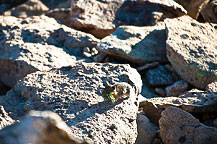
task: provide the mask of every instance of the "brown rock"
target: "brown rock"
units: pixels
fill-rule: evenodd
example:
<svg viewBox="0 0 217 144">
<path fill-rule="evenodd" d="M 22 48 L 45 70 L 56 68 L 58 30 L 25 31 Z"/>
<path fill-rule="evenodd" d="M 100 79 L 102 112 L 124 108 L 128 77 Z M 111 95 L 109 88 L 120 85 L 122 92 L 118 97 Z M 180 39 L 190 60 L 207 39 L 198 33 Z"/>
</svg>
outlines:
<svg viewBox="0 0 217 144">
<path fill-rule="evenodd" d="M 210 0 L 175 0 L 175 1 L 183 6 L 187 11 L 188 15 L 195 19 L 197 19 L 200 12 L 204 4 L 205 4 Z"/>
<path fill-rule="evenodd" d="M 167 96 L 177 96 L 184 92 L 188 89 L 189 86 L 188 83 L 183 80 L 179 80 L 181 81 L 177 81 L 171 85 L 166 87 L 165 89 L 166 95 Z"/>
<path fill-rule="evenodd" d="M 200 23 L 193 19 L 188 16 L 183 16 L 178 18 L 170 19 L 165 20 L 167 32 L 168 37 L 166 42 L 167 56 L 170 62 L 175 70 L 184 80 L 197 87 L 201 89 L 205 89 L 208 84 L 217 80 L 217 73 L 216 71 L 217 67 L 217 63 L 216 59 L 217 55 L 217 48 L 216 50 L 217 45 L 216 40 L 217 42 L 217 31 L 214 27 L 214 25 Z"/>
<path fill-rule="evenodd" d="M 30 16 L 37 16 L 41 15 L 47 11 L 50 10 L 39 0 L 29 0 L 25 3 L 20 5 L 5 12 L 3 15 L 12 16 L 14 16 L 22 18 L 26 18 Z"/>
<path fill-rule="evenodd" d="M 160 131 L 160 133 L 163 143 L 168 144 L 175 144 L 190 143 L 205 144 L 203 143 L 215 144 L 217 140 L 217 128 L 212 127 L 208 127 L 199 122 L 200 121 L 187 112 L 183 111 L 180 109 L 173 107 L 168 107 L 166 110 L 161 113 L 162 117 L 159 121 Z"/>
<path fill-rule="evenodd" d="M 0 131 L 0 135 L 1 143 L 8 144 L 12 143 L 21 144 L 29 143 L 42 144 L 46 143 L 47 144 L 78 144 L 85 143 L 85 141 L 79 139 L 73 136 L 69 128 L 56 113 L 51 112 L 47 111 L 40 112 L 38 111 L 32 111 L 23 119 L 22 119 L 20 123 L 17 123 L 5 128 L 4 129 Z"/>
<path fill-rule="evenodd" d="M 206 22 L 217 23 L 217 0 L 210 0 L 210 2 L 204 6 L 202 10 L 201 9 L 201 14 L 204 19 Z"/>
</svg>

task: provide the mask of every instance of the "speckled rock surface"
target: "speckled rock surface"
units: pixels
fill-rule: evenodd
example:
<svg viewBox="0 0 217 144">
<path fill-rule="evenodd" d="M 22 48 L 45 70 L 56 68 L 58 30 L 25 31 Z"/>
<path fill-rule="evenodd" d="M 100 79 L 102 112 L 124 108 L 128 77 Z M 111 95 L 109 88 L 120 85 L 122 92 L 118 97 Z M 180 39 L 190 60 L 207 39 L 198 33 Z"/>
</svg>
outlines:
<svg viewBox="0 0 217 144">
<path fill-rule="evenodd" d="M 200 23 L 194 20 L 188 16 L 183 16 L 178 18 L 170 19 L 165 20 L 167 32 L 168 37 L 166 42 L 167 52 L 167 56 L 170 62 L 177 73 L 186 81 L 198 88 L 203 89 L 210 83 L 217 80 L 217 63 L 216 59 L 217 55 L 217 48 L 216 50 L 217 45 L 216 40 L 217 42 L 217 31 L 212 24 L 206 24 Z"/>
<path fill-rule="evenodd" d="M 136 117 L 136 113 L 138 109 L 138 95 L 141 91 L 142 83 L 140 76 L 136 70 L 127 65 L 111 64 L 107 63 L 103 64 L 93 63 L 76 63 L 70 66 L 43 72 L 37 72 L 28 75 L 22 80 L 18 82 L 14 89 L 8 92 L 7 99 L 3 102 L 7 107 L 7 111 L 10 111 L 12 117 L 20 118 L 19 113 L 22 115 L 22 111 L 27 110 L 50 110 L 59 114 L 66 123 L 71 129 L 71 131 L 76 137 L 88 139 L 92 142 L 97 143 L 135 143 L 137 132 Z M 125 82 L 131 85 L 132 87 L 129 98 L 120 99 L 114 104 L 106 99 L 104 99 L 101 93 L 107 83 L 112 84 L 118 83 L 119 82 Z"/>
<path fill-rule="evenodd" d="M 173 107 L 168 107 L 166 110 L 161 113 L 162 116 L 159 122 L 160 129 L 160 133 L 163 143 L 168 144 L 177 144 L 190 143 L 205 144 L 203 143 L 215 144 L 217 140 L 217 128 L 205 126 L 200 121 L 194 117 L 189 113 L 177 108 Z"/>
<path fill-rule="evenodd" d="M 8 113 L 4 110 L 4 107 L 0 105 L 0 130 L 9 125 L 13 124 L 15 122 L 9 115 L 8 117 Z M 1 95 L 0 97 L 2 97 Z"/>
<path fill-rule="evenodd" d="M 30 16 L 42 15 L 44 13 L 49 10 L 47 6 L 43 4 L 40 0 L 28 0 L 26 3 L 19 5 L 18 6 L 11 9 L 3 13 L 5 14 L 2 15 L 13 16 L 14 16 L 22 18 L 26 18 Z"/>
<path fill-rule="evenodd" d="M 158 61 L 162 62 L 166 62 L 168 61 L 166 55 L 166 39 L 165 24 L 163 23 L 159 23 L 158 25 L 154 26 L 141 27 L 131 26 L 122 26 L 117 29 L 112 35 L 108 36 L 101 40 L 100 44 L 97 46 L 98 50 L 108 54 L 120 57 L 136 63 L 140 63 L 142 64 L 148 62 Z"/>
<path fill-rule="evenodd" d="M 163 110 L 170 106 L 181 108 L 183 110 L 192 113 L 207 113 L 216 112 L 217 110 L 216 111 L 217 102 L 216 104 L 217 98 L 217 93 L 207 92 L 202 91 L 198 90 L 195 89 L 195 90 L 188 91 L 188 92 L 178 97 L 171 97 L 159 98 L 155 98 L 147 99 L 140 103 L 140 106 L 143 107 L 144 113 L 145 111 L 146 116 L 148 116 L 150 120 L 156 124 L 159 119 L 160 119 L 160 115 Z"/>
<path fill-rule="evenodd" d="M 21 19 L 10 16 L 0 16 L 0 21 L 3 21 L 0 25 L 0 68 L 0 80 L 8 86 L 13 87 L 17 81 L 22 78 L 27 74 L 31 73 L 38 70 L 47 70 L 56 67 L 66 66 L 71 64 L 75 61 L 75 57 L 70 55 L 71 51 L 76 48 L 81 49 L 86 46 L 94 46 L 93 42 L 94 40 L 93 36 L 80 32 L 71 29 L 63 25 L 58 24 L 54 19 L 43 16 L 38 16 L 32 17 L 25 19 Z"/>
<path fill-rule="evenodd" d="M 163 66 L 158 66 L 157 68 L 151 69 L 146 72 L 145 77 L 146 80 L 148 85 L 151 86 L 164 86 L 169 85 L 173 83 L 173 79 L 169 71 Z"/>
<path fill-rule="evenodd" d="M 217 94 L 217 81 L 216 81 L 214 82 L 213 82 L 207 85 L 206 90 L 207 91 L 212 92 L 216 92 Z"/>
<path fill-rule="evenodd" d="M 72 134 L 69 127 L 65 124 L 57 114 L 52 112 L 46 111 L 41 112 L 39 111 L 32 111 L 23 119 L 18 123 L 17 123 L 5 128 L 1 131 L 0 130 L 0 135 L 1 143 L 6 144 L 25 144 L 29 143 L 36 144 L 45 144 L 43 143 L 50 144 L 78 144 L 85 143 L 85 142 L 74 136 Z"/>
</svg>

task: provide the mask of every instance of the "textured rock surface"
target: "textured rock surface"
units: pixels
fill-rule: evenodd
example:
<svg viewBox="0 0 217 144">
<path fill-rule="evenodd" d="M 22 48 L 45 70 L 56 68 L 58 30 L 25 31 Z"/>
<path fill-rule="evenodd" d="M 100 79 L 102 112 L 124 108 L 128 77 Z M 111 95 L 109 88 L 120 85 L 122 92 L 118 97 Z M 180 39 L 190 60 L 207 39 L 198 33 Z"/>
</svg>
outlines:
<svg viewBox="0 0 217 144">
<path fill-rule="evenodd" d="M 156 135 L 157 127 L 149 121 L 149 120 L 146 116 L 138 114 L 137 117 L 137 129 L 138 133 L 137 138 L 135 144 L 151 144 L 154 139 Z"/>
<path fill-rule="evenodd" d="M 108 36 L 102 40 L 101 41 L 98 47 L 97 47 L 99 51 L 105 52 L 105 53 L 123 58 L 136 63 L 143 63 L 157 61 L 163 62 L 167 62 L 168 61 L 166 57 L 166 36 L 165 27 L 164 23 L 161 23 L 156 26 L 141 27 L 129 26 L 122 26 L 117 29 L 112 35 Z"/>
<path fill-rule="evenodd" d="M 217 23 L 217 0 L 212 0 L 206 5 L 205 5 L 201 11 L 201 14 L 205 21 L 208 22 Z"/>
<path fill-rule="evenodd" d="M 9 16 L 0 16 L 0 21 L 2 21 L 0 28 L 1 32 L 0 33 L 0 80 L 8 86 L 13 87 L 17 81 L 25 76 L 26 74 L 31 73 L 37 70 L 47 70 L 51 68 L 64 66 L 69 65 L 73 63 L 76 57 L 70 55 L 73 49 L 81 49 L 87 46 L 94 46 L 94 38 L 90 35 L 80 32 L 76 31 L 64 26 L 57 23 L 54 19 L 43 16 L 37 16 L 28 18 L 24 20 Z"/>
<path fill-rule="evenodd" d="M 173 83 L 173 79 L 171 75 L 167 69 L 163 66 L 158 66 L 157 68 L 151 69 L 146 72 L 145 77 L 146 80 L 148 85 L 151 86 L 164 86 L 169 85 Z"/>
<path fill-rule="evenodd" d="M 173 97 L 157 98 L 147 99 L 139 104 L 141 105 L 139 106 L 143 107 L 143 109 L 145 113 L 145 115 L 149 117 L 150 120 L 156 124 L 160 117 L 161 112 L 165 109 L 170 106 L 172 106 L 180 108 L 185 111 L 192 113 L 207 113 L 216 112 L 217 100 L 217 93 L 206 92 L 197 90 L 192 90 L 178 97 Z"/>
<path fill-rule="evenodd" d="M 43 143 L 50 144 L 54 144 L 52 143 L 59 144 L 78 144 L 83 143 L 85 142 L 73 136 L 71 132 L 69 127 L 65 124 L 57 114 L 52 112 L 46 111 L 42 112 L 36 111 L 32 111 L 23 119 L 22 119 L 20 123 L 17 123 L 5 128 L 1 131 L 0 130 L 0 135 L 1 143 L 8 144 L 16 143 L 17 144 L 25 144 L 29 143 L 36 144 L 45 144 Z"/>
<path fill-rule="evenodd" d="M 205 4 L 210 0 L 173 0 L 175 1 L 183 6 L 187 11 L 188 15 L 195 19 L 197 19 L 198 16 L 204 4 Z"/>
<path fill-rule="evenodd" d="M 177 81 L 171 85 L 166 87 L 165 89 L 166 95 L 167 96 L 177 96 L 182 93 L 186 91 L 187 90 L 189 86 L 188 83 L 183 80 L 179 80 L 181 81 Z"/>
<path fill-rule="evenodd" d="M 23 4 L 13 8 L 5 12 L 3 15 L 12 16 L 20 17 L 21 18 L 25 18 L 31 16 L 41 15 L 47 11 L 50 10 L 39 0 L 28 0 L 27 2 Z"/>
<path fill-rule="evenodd" d="M 203 143 L 215 144 L 217 140 L 217 128 L 212 127 L 208 127 L 200 123 L 199 120 L 194 117 L 190 114 L 177 108 L 173 107 L 168 107 L 166 110 L 161 113 L 162 116 L 159 122 L 160 129 L 160 133 L 162 140 L 165 144 L 175 144 L 190 143 L 205 144 Z"/>
<path fill-rule="evenodd" d="M 187 12 L 183 9 L 184 8 L 172 0 L 167 1 L 165 0 L 159 0 L 135 1 L 113 0 L 105 0 L 101 1 L 97 0 L 80 0 L 76 1 L 73 1 L 71 13 L 70 17 L 67 9 L 63 10 L 57 10 L 49 12 L 49 16 L 51 16 L 60 20 L 65 24 L 71 27 L 90 33 L 99 38 L 102 38 L 112 33 L 114 29 L 121 25 L 137 25 L 135 26 L 153 25 L 157 23 L 157 22 L 169 17 L 174 17 L 182 15 Z M 62 15 L 63 17 L 59 16 Z"/>
<path fill-rule="evenodd" d="M 167 48 L 167 56 L 169 60 L 173 67 L 176 71 L 182 78 L 196 87 L 203 89 L 210 83 L 217 80 L 217 63 L 216 59 L 217 55 L 217 48 L 216 50 L 217 45 L 216 40 L 217 42 L 217 31 L 214 27 L 214 25 L 208 24 L 203 24 L 196 21 L 187 16 L 183 16 L 178 18 L 173 19 L 169 19 L 165 20 L 166 24 L 167 33 L 168 37 L 166 42 Z"/>
<path fill-rule="evenodd" d="M 9 125 L 13 124 L 15 122 L 12 118 L 8 116 L 8 113 L 4 110 L 3 106 L 0 105 L 0 130 Z M 2 97 L 1 95 L 0 97 Z"/>
<path fill-rule="evenodd" d="M 141 90 L 142 82 L 140 76 L 135 69 L 133 69 L 128 65 L 104 64 L 90 63 L 92 64 L 82 63 L 76 63 L 71 66 L 63 67 L 60 69 L 53 69 L 47 72 L 38 72 L 28 75 L 22 80 L 18 82 L 14 89 L 9 92 L 6 99 L 3 104 L 7 106 L 7 110 L 11 112 L 13 117 L 20 117 L 16 114 L 26 110 L 50 110 L 55 112 L 61 116 L 66 123 L 71 129 L 73 135 L 87 139 L 95 143 L 135 143 L 137 132 L 136 117 L 136 113 L 138 109 L 137 96 Z M 107 83 L 114 84 L 120 82 L 126 82 L 132 86 L 130 97 L 126 99 L 120 99 L 114 104 L 103 98 L 101 93 Z"/>
<path fill-rule="evenodd" d="M 211 92 L 217 92 L 217 81 L 213 82 L 207 85 L 206 90 L 206 91 Z"/>
</svg>

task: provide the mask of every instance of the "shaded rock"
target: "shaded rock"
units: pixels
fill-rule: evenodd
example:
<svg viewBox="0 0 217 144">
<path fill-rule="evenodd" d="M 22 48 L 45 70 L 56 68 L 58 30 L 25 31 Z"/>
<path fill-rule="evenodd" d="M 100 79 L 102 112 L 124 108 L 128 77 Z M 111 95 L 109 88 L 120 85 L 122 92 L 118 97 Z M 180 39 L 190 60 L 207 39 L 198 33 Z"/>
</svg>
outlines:
<svg viewBox="0 0 217 144">
<path fill-rule="evenodd" d="M 71 132 L 69 127 L 65 124 L 57 114 L 52 112 L 46 111 L 41 112 L 37 111 L 32 111 L 23 119 L 20 122 L 7 127 L 0 131 L 0 135 L 1 143 L 10 144 L 14 143 L 19 144 L 29 143 L 38 144 L 45 144 L 43 143 L 51 144 L 55 143 L 56 144 L 76 144 L 85 143 L 85 142 L 73 136 Z"/>
<path fill-rule="evenodd" d="M 202 8 L 201 13 L 202 16 L 205 21 L 208 22 L 217 23 L 217 0 L 210 0 L 210 2 L 208 3 Z"/>
<path fill-rule="evenodd" d="M 79 0 L 77 1 L 72 1 L 70 15 L 68 9 L 59 9 L 53 10 L 48 13 L 48 16 L 54 17 L 54 18 L 59 20 L 66 25 L 82 31 L 87 32 L 92 34 L 98 38 L 102 38 L 114 32 L 114 29 L 122 25 L 133 25 L 140 26 L 151 25 L 155 25 L 157 22 L 169 17 L 174 17 L 182 15 L 187 12 L 178 4 L 172 0 L 167 1 L 163 0 L 159 1 L 158 0 L 138 1 L 111 0 L 97 1 L 99 0 Z"/>
<path fill-rule="evenodd" d="M 108 55 L 102 52 L 101 52 L 93 58 L 94 62 L 103 62 L 103 59 L 107 58 L 105 57 Z"/>
<path fill-rule="evenodd" d="M 68 7 L 69 9 L 70 5 L 70 4 L 72 0 L 41 0 L 41 2 L 43 2 L 49 9 L 53 9 L 58 7 L 63 8 Z"/>
<path fill-rule="evenodd" d="M 137 129 L 138 133 L 137 138 L 135 144 L 151 144 L 154 139 L 156 135 L 157 127 L 149 121 L 149 120 L 146 116 L 138 114 L 137 117 Z"/>
<path fill-rule="evenodd" d="M 190 143 L 205 144 L 203 143 L 215 144 L 217 140 L 217 128 L 211 127 L 206 126 L 199 122 L 199 120 L 194 117 L 189 113 L 177 108 L 173 107 L 168 107 L 166 110 L 161 113 L 162 116 L 159 122 L 160 129 L 160 133 L 162 140 L 165 144 L 172 144 L 176 143 L 177 144 L 186 143 Z"/>
<path fill-rule="evenodd" d="M 7 4 L 0 4 L 0 15 L 2 15 L 6 10 L 10 9 L 11 5 Z"/>
<path fill-rule="evenodd" d="M 168 71 L 164 66 L 158 66 L 157 68 L 151 69 L 146 72 L 145 77 L 146 80 L 148 85 L 151 86 L 164 86 L 169 85 L 173 83 L 173 80 L 171 75 Z"/>
<path fill-rule="evenodd" d="M 0 105 L 0 130 L 9 125 L 13 124 L 15 122 L 10 116 L 9 118 L 7 111 L 6 113 L 3 107 L 3 106 Z"/>
<path fill-rule="evenodd" d="M 217 119 L 213 121 L 214 128 L 215 126 L 217 129 Z"/>
<path fill-rule="evenodd" d="M 156 95 L 153 89 L 147 86 L 144 79 L 142 79 L 143 81 L 142 89 L 141 94 L 143 96 L 146 98 L 149 98 L 158 97 L 157 93 Z"/>
<path fill-rule="evenodd" d="M 189 86 L 188 83 L 183 80 L 179 80 L 181 81 L 177 81 L 171 85 L 166 87 L 165 89 L 166 95 L 167 96 L 177 96 L 184 92 L 188 89 Z"/>
<path fill-rule="evenodd" d="M 155 92 L 161 96 L 163 96 L 163 98 L 166 94 L 163 88 L 155 88 Z"/>
<path fill-rule="evenodd" d="M 173 0 L 180 4 L 187 10 L 187 14 L 192 17 L 192 18 L 197 19 L 202 8 L 204 4 L 205 4 L 210 0 Z"/>
<path fill-rule="evenodd" d="M 138 72 L 139 71 L 142 71 L 147 70 L 151 68 L 157 67 L 159 64 L 159 62 L 151 62 L 153 63 L 149 63 L 145 64 L 142 66 L 136 68 Z"/>
<path fill-rule="evenodd" d="M 216 112 L 217 100 L 217 94 L 215 93 L 207 92 L 196 90 L 191 90 L 184 94 L 179 96 L 180 97 L 174 97 L 156 98 L 148 99 L 140 103 L 140 107 L 143 107 L 145 114 L 153 123 L 157 124 L 160 117 L 161 112 L 167 108 L 167 107 L 171 106 L 180 108 L 185 111 L 192 113 L 199 114 Z"/>
<path fill-rule="evenodd" d="M 47 11 L 50 10 L 39 0 L 29 0 L 23 4 L 20 5 L 9 10 L 3 13 L 5 14 L 2 15 L 13 16 L 14 16 L 22 18 L 26 18 L 30 16 L 34 16 L 38 15 L 37 16 L 41 15 Z"/>
<path fill-rule="evenodd" d="M 167 48 L 167 56 L 170 62 L 177 73 L 186 81 L 198 88 L 203 89 L 210 83 L 217 80 L 217 73 L 216 71 L 217 67 L 217 63 L 216 59 L 217 55 L 217 48 L 216 50 L 217 45 L 216 40 L 217 42 L 217 31 L 214 27 L 214 25 L 200 23 L 194 20 L 187 16 L 183 16 L 178 18 L 165 20 L 167 30 L 168 38 L 166 42 Z"/>
<path fill-rule="evenodd" d="M 138 104 L 137 97 L 141 90 L 142 82 L 139 73 L 128 65 L 112 64 L 107 63 L 103 64 L 95 63 L 75 63 L 70 66 L 57 69 L 53 69 L 49 71 L 40 71 L 27 75 L 23 80 L 19 81 L 15 87 L 7 95 L 8 99 L 4 101 L 4 104 L 14 117 L 21 117 L 15 113 L 26 112 L 23 110 L 50 110 L 59 114 L 70 128 L 74 136 L 87 139 L 94 143 L 135 143 L 137 132 L 136 117 L 136 113 L 138 110 Z M 113 104 L 108 100 L 104 98 L 101 93 L 104 89 L 107 83 L 112 85 L 120 82 L 125 82 L 132 86 L 129 98 L 120 99 Z M 22 102 L 22 106 L 17 104 Z M 19 96 L 19 98 L 16 104 L 16 100 Z"/>
<path fill-rule="evenodd" d="M 7 86 L 1 82 L 0 83 L 0 95 L 6 95 L 6 94 L 11 88 Z"/>
<path fill-rule="evenodd" d="M 217 92 L 217 81 L 213 82 L 207 85 L 206 90 L 206 91 L 211 92 Z"/>
<path fill-rule="evenodd" d="M 80 49 L 88 46 L 91 47 L 95 46 L 93 37 L 84 33 L 76 31 L 64 26 L 57 23 L 54 19 L 43 16 L 38 16 L 27 18 L 23 20 L 18 18 L 7 16 L 0 16 L 0 21 L 2 21 L 0 28 L 1 32 L 0 33 L 0 80 L 6 85 L 12 87 L 14 86 L 16 82 L 22 78 L 27 74 L 34 72 L 38 70 L 47 70 L 55 67 L 59 67 L 66 66 L 71 64 L 75 61 L 75 57 L 70 55 L 75 48 Z"/>
<path fill-rule="evenodd" d="M 1 4 L 17 4 L 15 5 L 20 4 L 26 2 L 28 0 L 1 0 L 0 3 Z"/>
<path fill-rule="evenodd" d="M 117 29 L 113 34 L 101 40 L 100 44 L 97 46 L 98 50 L 110 55 L 117 56 L 121 58 L 126 59 L 132 62 L 137 63 L 143 64 L 149 62 L 155 62 L 157 61 L 162 62 L 166 62 L 168 61 L 166 55 L 166 36 L 165 27 L 164 23 L 159 23 L 158 25 L 154 26 L 141 27 L 129 26 L 122 26 Z"/>
</svg>

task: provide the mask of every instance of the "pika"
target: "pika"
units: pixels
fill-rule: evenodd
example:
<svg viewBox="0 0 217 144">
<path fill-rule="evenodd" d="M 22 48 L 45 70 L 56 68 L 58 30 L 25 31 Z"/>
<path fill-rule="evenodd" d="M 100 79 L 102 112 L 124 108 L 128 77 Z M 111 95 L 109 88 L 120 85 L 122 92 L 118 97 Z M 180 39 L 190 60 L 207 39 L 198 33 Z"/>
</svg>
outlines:
<svg viewBox="0 0 217 144">
<path fill-rule="evenodd" d="M 130 95 L 132 88 L 128 83 L 124 82 L 119 82 L 121 83 L 117 83 L 113 85 L 107 84 L 103 91 L 102 90 L 102 95 L 107 98 L 112 102 L 113 102 L 113 103 L 119 99 L 121 99 L 128 98 Z"/>
</svg>

